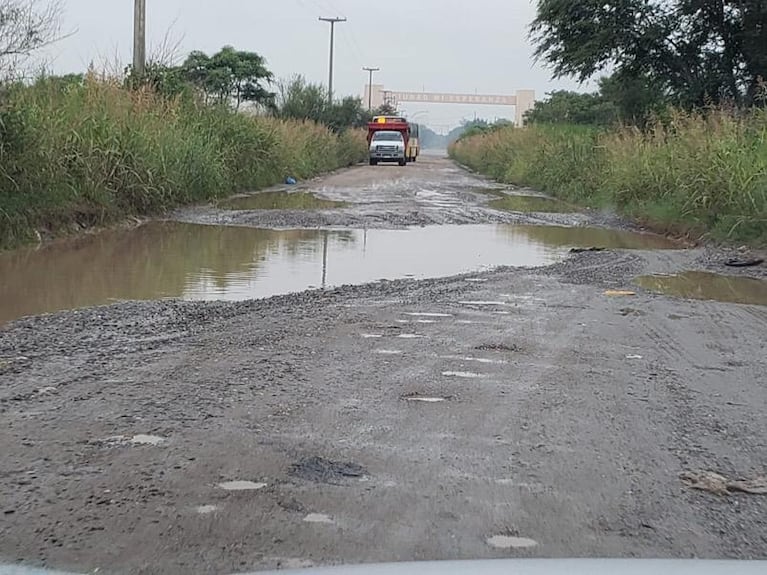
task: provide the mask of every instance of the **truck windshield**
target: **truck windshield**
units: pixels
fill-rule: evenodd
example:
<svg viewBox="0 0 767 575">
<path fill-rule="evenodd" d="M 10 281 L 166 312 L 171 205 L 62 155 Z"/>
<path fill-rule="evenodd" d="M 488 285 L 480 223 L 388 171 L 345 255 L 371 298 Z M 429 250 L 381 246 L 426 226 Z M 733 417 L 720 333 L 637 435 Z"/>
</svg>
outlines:
<svg viewBox="0 0 767 575">
<path fill-rule="evenodd" d="M 382 132 L 376 132 L 373 136 L 373 140 L 380 141 L 403 141 L 403 136 L 399 132 L 389 131 L 384 131 Z"/>
</svg>

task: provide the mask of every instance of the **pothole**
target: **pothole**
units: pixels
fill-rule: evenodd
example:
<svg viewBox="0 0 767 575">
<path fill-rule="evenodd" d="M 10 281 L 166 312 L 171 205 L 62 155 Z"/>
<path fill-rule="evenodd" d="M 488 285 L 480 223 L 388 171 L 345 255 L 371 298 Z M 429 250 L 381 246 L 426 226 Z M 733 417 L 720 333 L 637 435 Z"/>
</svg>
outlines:
<svg viewBox="0 0 767 575">
<path fill-rule="evenodd" d="M 413 312 L 411 313 L 405 313 L 405 315 L 413 317 L 422 318 L 449 318 L 454 316 L 448 313 L 428 312 Z"/>
<path fill-rule="evenodd" d="M 456 361 L 469 362 L 484 364 L 508 364 L 508 362 L 504 360 L 491 359 L 487 358 L 481 358 L 464 356 L 452 355 L 447 355 L 445 356 L 441 356 L 441 359 L 452 360 Z"/>
<path fill-rule="evenodd" d="M 497 549 L 525 549 L 535 547 L 539 544 L 536 541 L 530 538 L 501 534 L 492 536 L 486 539 L 486 543 L 490 546 Z"/>
<path fill-rule="evenodd" d="M 446 377 L 450 377 L 464 379 L 478 379 L 485 378 L 486 375 L 473 372 L 461 371 L 443 371 L 442 375 Z"/>
<path fill-rule="evenodd" d="M 489 344 L 483 344 L 475 347 L 476 350 L 481 351 L 506 352 L 522 352 L 521 348 L 515 344 L 506 344 L 493 343 Z"/>
<path fill-rule="evenodd" d="M 346 203 L 319 198 L 313 194 L 306 192 L 269 191 L 228 199 L 219 203 L 219 208 L 235 210 L 296 210 L 329 209 L 345 207 Z"/>
<path fill-rule="evenodd" d="M 106 447 L 146 446 L 160 446 L 166 443 L 167 439 L 156 435 L 139 434 L 134 436 L 118 435 L 112 436 L 92 441 L 92 443 Z"/>
<path fill-rule="evenodd" d="M 268 486 L 266 483 L 249 481 L 247 480 L 236 480 L 234 481 L 223 482 L 216 485 L 221 489 L 228 491 L 255 491 L 263 489 Z"/>
<path fill-rule="evenodd" d="M 140 446 L 144 445 L 153 446 L 157 446 L 161 445 L 166 442 L 165 438 L 159 436 L 151 435 L 140 434 L 133 436 L 130 440 L 130 444 Z"/>
<path fill-rule="evenodd" d="M 303 518 L 303 521 L 307 523 L 324 524 L 331 524 L 331 525 L 335 523 L 331 516 L 325 514 L 315 513 L 311 513 Z"/>
<path fill-rule="evenodd" d="M 634 281 L 643 288 L 653 292 L 689 299 L 710 300 L 731 303 L 763 305 L 767 305 L 767 281 L 754 278 L 721 275 L 707 272 L 689 271 L 675 275 L 656 275 L 640 276 Z"/>
<path fill-rule="evenodd" d="M 195 512 L 201 515 L 206 515 L 214 513 L 220 509 L 217 505 L 201 505 L 196 507 L 195 508 Z"/>
<path fill-rule="evenodd" d="M 400 399 L 407 402 L 414 403 L 419 403 L 434 404 L 447 402 L 453 400 L 454 396 L 449 396 L 429 395 L 415 392 L 417 393 L 403 394 Z"/>
<path fill-rule="evenodd" d="M 314 456 L 303 459 L 292 465 L 288 475 L 301 479 L 317 483 L 338 484 L 344 480 L 363 477 L 367 474 L 365 468 L 357 464 L 349 462 L 340 462 L 332 461 L 318 456 Z"/>
<path fill-rule="evenodd" d="M 642 317 L 647 315 L 645 311 L 640 310 L 632 308 L 622 308 L 618 313 L 622 316 L 626 317 L 631 316 L 638 317 Z"/>
</svg>

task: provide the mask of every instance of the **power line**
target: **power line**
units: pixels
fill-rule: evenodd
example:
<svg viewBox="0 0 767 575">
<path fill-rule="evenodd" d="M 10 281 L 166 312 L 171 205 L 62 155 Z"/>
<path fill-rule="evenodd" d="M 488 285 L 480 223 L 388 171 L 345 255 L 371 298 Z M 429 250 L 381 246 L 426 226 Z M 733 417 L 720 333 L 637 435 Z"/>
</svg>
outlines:
<svg viewBox="0 0 767 575">
<path fill-rule="evenodd" d="M 354 27 L 353 26 L 348 29 L 348 35 L 354 50 L 358 53 L 363 60 L 367 58 L 367 51 L 361 48 L 359 43 L 357 40 L 356 35 L 354 31 Z M 346 36 L 347 32 L 343 35 Z"/>
<path fill-rule="evenodd" d="M 330 45 L 329 68 L 328 95 L 331 105 L 333 101 L 333 77 L 334 55 L 335 24 L 346 22 L 347 18 L 341 18 L 337 17 L 333 18 L 324 17 L 320 17 L 319 20 L 330 24 Z"/>
<path fill-rule="evenodd" d="M 348 33 L 349 27 L 341 30 L 339 35 L 344 44 L 348 49 L 353 59 L 356 59 L 355 64 L 360 65 L 365 61 L 365 59 L 359 49 L 351 42 L 351 38 Z"/>
</svg>

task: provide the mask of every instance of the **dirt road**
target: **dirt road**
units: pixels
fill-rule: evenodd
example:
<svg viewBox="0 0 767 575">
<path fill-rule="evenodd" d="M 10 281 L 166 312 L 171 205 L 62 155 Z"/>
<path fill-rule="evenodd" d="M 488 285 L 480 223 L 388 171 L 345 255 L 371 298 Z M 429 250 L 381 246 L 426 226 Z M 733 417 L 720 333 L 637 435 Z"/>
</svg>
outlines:
<svg viewBox="0 0 767 575">
<path fill-rule="evenodd" d="M 704 249 L 582 253 L 543 269 L 502 269 L 464 276 L 419 281 L 399 280 L 243 302 L 134 302 L 20 320 L 0 329 L 0 561 L 100 573 L 222 573 L 278 567 L 378 561 L 504 557 L 658 557 L 767 558 L 767 496 L 742 493 L 722 495 L 692 489 L 679 478 L 682 473 L 712 470 L 732 479 L 753 479 L 767 472 L 766 307 L 679 299 L 644 292 L 632 283 L 637 274 L 717 268 L 720 255 Z M 181 219 L 259 225 L 270 224 L 380 225 L 477 222 L 569 218 L 591 222 L 597 216 L 513 215 L 491 211 L 482 195 L 464 191 L 483 184 L 442 159 L 404 168 L 360 168 L 311 183 L 322 196 L 355 202 L 354 206 L 318 213 L 228 213 L 207 207 L 185 212 Z M 637 291 L 633 296 L 605 295 L 616 288 Z"/>
</svg>

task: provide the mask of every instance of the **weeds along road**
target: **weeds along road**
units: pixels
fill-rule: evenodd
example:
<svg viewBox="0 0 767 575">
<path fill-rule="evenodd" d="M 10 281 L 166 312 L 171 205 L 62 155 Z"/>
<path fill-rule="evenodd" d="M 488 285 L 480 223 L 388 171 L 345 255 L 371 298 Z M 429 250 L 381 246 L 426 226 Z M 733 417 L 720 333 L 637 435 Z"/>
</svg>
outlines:
<svg viewBox="0 0 767 575">
<path fill-rule="evenodd" d="M 505 557 L 658 557 L 765 558 L 767 552 L 767 496 L 745 493 L 718 494 L 690 488 L 691 473 L 714 471 L 730 479 L 757 479 L 767 467 L 766 307 L 658 296 L 635 287 L 633 278 L 646 273 L 717 269 L 724 255 L 710 249 L 610 250 L 572 255 L 551 267 L 501 269 L 439 279 L 390 281 L 239 302 L 137 301 L 19 320 L 0 328 L 0 561 L 102 573 L 220 573 L 277 567 L 378 561 Z M 225 212 L 210 207 L 178 214 L 184 221 L 284 226 L 307 225 L 362 226 L 525 221 L 586 224 L 604 217 L 579 214 L 508 214 L 488 209 L 484 183 L 442 159 L 427 159 L 409 167 L 354 168 L 305 185 L 323 197 L 350 203 L 346 207 L 318 212 Z M 636 295 L 608 295 L 611 290 L 632 290 Z"/>
</svg>

